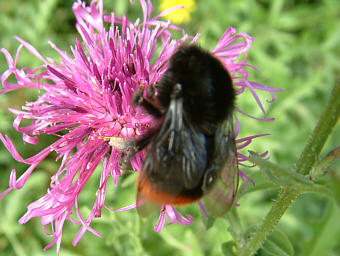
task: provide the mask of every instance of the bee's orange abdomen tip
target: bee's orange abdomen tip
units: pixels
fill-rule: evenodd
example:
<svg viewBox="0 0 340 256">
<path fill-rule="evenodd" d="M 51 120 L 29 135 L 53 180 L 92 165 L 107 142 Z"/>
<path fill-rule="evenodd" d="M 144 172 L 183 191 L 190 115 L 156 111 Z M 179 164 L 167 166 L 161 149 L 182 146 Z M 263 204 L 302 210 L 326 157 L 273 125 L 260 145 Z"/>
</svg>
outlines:
<svg viewBox="0 0 340 256">
<path fill-rule="evenodd" d="M 141 193 L 143 197 L 152 202 L 161 205 L 166 205 L 164 204 L 173 205 L 185 205 L 190 204 L 200 199 L 200 197 L 190 197 L 180 194 L 174 194 L 165 192 L 160 189 L 158 189 L 150 182 L 149 181 L 145 175 L 141 178 L 139 173 L 137 182 L 138 186 L 138 193 Z"/>
</svg>

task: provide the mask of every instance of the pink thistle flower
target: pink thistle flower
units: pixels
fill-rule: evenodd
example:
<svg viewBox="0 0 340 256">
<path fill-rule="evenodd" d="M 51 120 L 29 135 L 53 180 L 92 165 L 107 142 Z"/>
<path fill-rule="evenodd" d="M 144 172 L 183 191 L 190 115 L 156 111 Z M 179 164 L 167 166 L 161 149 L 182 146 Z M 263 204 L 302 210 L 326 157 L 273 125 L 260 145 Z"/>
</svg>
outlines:
<svg viewBox="0 0 340 256">
<path fill-rule="evenodd" d="M 188 36 L 183 29 L 159 19 L 165 13 L 152 17 L 152 5 L 150 1 L 140 0 L 143 11 L 143 20 L 130 21 L 125 17 L 119 18 L 113 13 L 104 15 L 102 0 L 93 0 L 89 7 L 79 0 L 72 5 L 77 22 L 76 27 L 82 39 L 75 38 L 75 45 L 71 47 L 72 56 L 68 54 L 49 41 L 50 46 L 60 54 L 61 63 L 44 57 L 31 45 L 18 37 L 14 38 L 21 43 L 13 60 L 7 49 L 1 49 L 7 60 L 8 68 L 1 76 L 2 87 L 1 94 L 22 88 L 34 88 L 43 93 L 36 101 L 26 103 L 21 110 L 9 109 L 16 116 L 13 127 L 23 135 L 23 142 L 38 144 L 38 134 L 50 134 L 56 136 L 58 140 L 37 154 L 27 159 L 22 158 L 7 135 L 0 134 L 1 141 L 16 161 L 28 164 L 28 169 L 17 179 L 15 168 L 10 173 L 9 188 L 0 195 L 0 199 L 13 189 L 21 189 L 37 166 L 54 150 L 58 155 L 57 160 L 61 159 L 60 167 L 52 177 L 50 187 L 44 196 L 27 207 L 27 212 L 19 221 L 20 225 L 35 217 L 40 217 L 43 227 L 51 225 L 53 233 L 45 235 L 51 236 L 53 240 L 45 249 L 56 243 L 59 254 L 63 226 L 66 221 L 80 225 L 80 229 L 73 242 L 75 246 L 86 230 L 100 237 L 99 233 L 90 227 L 92 219 L 100 216 L 105 201 L 106 187 L 109 177 L 113 177 L 115 186 L 121 174 L 118 164 L 120 155 L 119 144 L 123 140 L 141 135 L 155 121 L 139 108 L 132 107 L 131 100 L 133 93 L 141 86 L 147 87 L 159 81 L 167 66 L 167 61 L 178 46 L 184 42 L 193 44 L 199 36 Z M 237 94 L 240 95 L 248 89 L 264 115 L 265 111 L 257 92 L 262 91 L 269 92 L 271 96 L 270 103 L 276 99 L 274 93 L 282 89 L 267 86 L 248 80 L 247 65 L 247 52 L 254 41 L 248 34 L 236 33 L 236 29 L 230 27 L 225 32 L 212 53 L 222 61 L 231 74 Z M 80 212 L 77 200 L 83 188 L 101 162 L 103 163 L 100 182 L 97 192 L 97 196 L 90 214 L 85 219 Z M 154 229 L 159 232 L 164 226 L 166 217 L 173 223 L 188 225 L 194 220 L 190 215 L 183 217 L 173 206 L 163 205 L 159 220 Z M 32 70 L 28 68 L 19 69 L 17 65 L 19 56 L 23 47 L 41 61 L 42 65 Z M 238 151 L 247 146 L 256 138 L 267 134 L 236 139 Z M 140 171 L 145 152 L 138 152 L 131 162 L 133 169 Z M 237 114 L 249 115 L 237 108 L 235 136 L 239 135 L 240 127 Z M 239 164 L 243 166 L 248 157 L 238 152 Z M 177 40 L 172 37 L 173 30 L 182 31 L 182 37 Z M 32 120 L 31 126 L 19 127 L 22 119 Z M 135 203 L 124 208 L 111 211 L 120 211 L 135 208 Z M 12 84 L 7 81 L 13 74 L 18 82 Z M 250 179 L 240 170 L 240 177 L 245 181 Z M 70 218 L 74 206 L 77 220 Z M 256 119 L 268 121 L 274 120 L 249 116 Z M 110 23 L 109 30 L 105 29 L 104 23 Z M 266 156 L 268 151 L 261 155 Z"/>
</svg>

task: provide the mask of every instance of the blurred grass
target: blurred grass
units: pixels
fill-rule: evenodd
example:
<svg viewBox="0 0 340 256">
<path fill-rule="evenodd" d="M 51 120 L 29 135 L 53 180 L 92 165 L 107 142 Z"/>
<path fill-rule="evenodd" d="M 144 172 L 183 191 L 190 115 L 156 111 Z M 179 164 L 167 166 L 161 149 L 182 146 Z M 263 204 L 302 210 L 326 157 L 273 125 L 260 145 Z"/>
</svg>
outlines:
<svg viewBox="0 0 340 256">
<path fill-rule="evenodd" d="M 327 102 L 332 86 L 339 80 L 340 62 L 340 0 L 311 1 L 305 0 L 245 0 L 213 1 L 199 0 L 190 22 L 183 25 L 190 34 L 200 33 L 200 45 L 212 50 L 227 27 L 234 26 L 240 32 L 246 32 L 256 39 L 249 53 L 249 63 L 257 67 L 260 71 L 249 70 L 251 80 L 284 89 L 284 93 L 278 93 L 276 102 L 266 105 L 269 117 L 276 117 L 275 122 L 261 122 L 242 117 L 241 137 L 262 133 L 273 134 L 256 140 L 250 149 L 262 152 L 269 149 L 272 161 L 289 168 L 298 158 L 310 133 Z M 174 225 L 166 227 L 161 233 L 155 233 L 152 229 L 157 220 L 157 216 L 147 219 L 140 219 L 134 211 L 113 214 L 103 209 L 103 217 L 92 224 L 103 236 L 102 240 L 87 232 L 75 248 L 71 243 L 79 227 L 67 224 L 64 228 L 61 255 L 222 255 L 221 244 L 231 239 L 228 229 L 228 221 L 219 218 L 211 229 L 205 230 L 201 214 L 197 206 L 186 207 L 185 211 L 196 217 L 193 225 L 188 227 Z M 18 43 L 11 37 L 18 35 L 36 47 L 42 55 L 57 59 L 59 58 L 46 42 L 51 39 L 61 49 L 68 50 L 77 35 L 74 26 L 75 20 L 72 13 L 72 1 L 47 0 L 43 3 L 37 0 L 21 1 L 0 1 L 0 46 L 15 54 Z M 55 246 L 46 252 L 41 249 L 51 241 L 43 234 L 39 220 L 35 219 L 24 225 L 20 225 L 16 222 L 24 213 L 28 204 L 42 196 L 48 187 L 50 177 L 56 169 L 55 156 L 51 156 L 34 173 L 22 190 L 12 192 L 0 201 L 0 255 L 55 255 Z M 281 221 L 278 228 L 286 234 L 293 245 L 296 255 L 340 255 L 340 225 L 338 221 L 339 209 L 331 200 L 319 195 L 307 194 L 297 199 Z M 39 151 L 51 142 L 51 138 L 40 138 L 39 146 L 23 145 L 21 137 L 12 127 L 14 116 L 7 111 L 8 107 L 17 108 L 37 95 L 30 90 L 21 90 L 0 96 L 0 132 L 10 136 L 23 156 L 27 157 Z M 268 211 L 277 194 L 277 190 L 264 190 L 256 192 L 243 194 L 238 202 L 242 205 L 237 208 L 244 229 L 259 224 Z M 114 209 L 132 203 L 134 187 L 130 177 L 126 177 L 123 185 L 117 189 L 110 183 L 106 203 Z M 26 167 L 15 162 L 1 144 L 0 149 L 0 191 L 7 189 L 10 170 L 15 167 L 21 173 Z M 131 6 L 128 0 L 105 1 L 105 10 L 115 11 L 119 17 L 126 13 L 131 20 L 141 16 L 139 4 Z M 100 176 L 98 171 L 81 195 L 79 204 L 83 213 L 87 213 L 94 199 Z M 245 112 L 261 116 L 254 103 L 246 97 L 239 97 L 238 104 Z M 323 156 L 340 143 L 340 130 L 337 126 L 323 151 Z M 33 67 L 41 64 L 28 54 L 22 54 L 19 62 L 21 66 Z M 259 184 L 266 184 L 263 176 L 255 169 L 243 170 Z M 4 56 L 0 55 L 0 74 L 7 69 Z M 257 255 L 268 255 L 264 248 Z M 339 173 L 339 162 L 335 167 Z"/>
</svg>

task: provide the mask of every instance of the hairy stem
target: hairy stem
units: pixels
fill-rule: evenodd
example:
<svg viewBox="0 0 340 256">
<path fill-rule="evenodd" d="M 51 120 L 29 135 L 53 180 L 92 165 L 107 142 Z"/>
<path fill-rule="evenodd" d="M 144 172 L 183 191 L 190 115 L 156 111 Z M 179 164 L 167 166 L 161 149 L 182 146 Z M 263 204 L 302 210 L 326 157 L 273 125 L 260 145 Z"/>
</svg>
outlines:
<svg viewBox="0 0 340 256">
<path fill-rule="evenodd" d="M 236 255 L 243 256 L 247 256 L 254 255 L 257 251 L 262 245 L 266 238 L 273 230 L 278 223 L 280 219 L 296 197 L 300 194 L 300 192 L 290 187 L 285 187 L 281 192 L 278 198 L 265 218 L 263 222 L 256 231 L 250 238 L 247 242 L 245 247 L 240 250 Z"/>
<path fill-rule="evenodd" d="M 333 90 L 329 101 L 317 124 L 308 141 L 306 146 L 299 159 L 296 165 L 296 171 L 304 175 L 308 174 L 311 170 L 321 151 L 338 119 L 340 114 L 340 85 L 336 85 Z"/>
</svg>

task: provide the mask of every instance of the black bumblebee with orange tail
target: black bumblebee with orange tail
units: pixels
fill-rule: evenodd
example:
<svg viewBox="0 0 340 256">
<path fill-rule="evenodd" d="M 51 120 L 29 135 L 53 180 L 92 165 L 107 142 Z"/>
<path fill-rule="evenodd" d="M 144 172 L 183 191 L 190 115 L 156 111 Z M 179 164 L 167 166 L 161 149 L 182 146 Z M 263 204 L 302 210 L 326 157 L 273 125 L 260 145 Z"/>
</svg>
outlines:
<svg viewBox="0 0 340 256">
<path fill-rule="evenodd" d="M 239 177 L 232 116 L 235 99 L 235 92 L 233 88 L 231 76 L 220 61 L 208 52 L 195 45 L 181 45 L 169 59 L 168 68 L 157 85 L 151 88 L 155 90 L 149 90 L 147 100 L 143 96 L 143 89 L 136 91 L 133 98 L 133 105 L 142 107 L 150 114 L 160 121 L 160 126 L 151 129 L 143 136 L 131 142 L 129 148 L 123 153 L 120 161 L 120 165 L 126 165 L 136 153 L 146 147 L 146 157 L 137 181 L 137 211 L 142 216 L 147 216 L 156 208 L 166 204 L 171 205 L 185 205 L 203 198 L 205 207 L 212 216 L 220 216 L 227 212 L 235 200 Z"/>
</svg>

